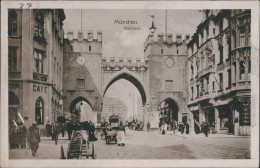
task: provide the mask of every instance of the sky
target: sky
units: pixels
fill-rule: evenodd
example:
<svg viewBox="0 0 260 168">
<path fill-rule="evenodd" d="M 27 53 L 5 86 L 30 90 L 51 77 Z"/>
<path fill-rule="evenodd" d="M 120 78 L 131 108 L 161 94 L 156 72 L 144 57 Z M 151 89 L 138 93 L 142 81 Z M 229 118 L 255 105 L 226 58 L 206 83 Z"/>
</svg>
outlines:
<svg viewBox="0 0 260 168">
<path fill-rule="evenodd" d="M 83 33 L 91 29 L 94 33 L 94 38 L 95 38 L 97 30 L 102 30 L 102 57 L 121 57 L 144 58 L 143 45 L 148 34 L 151 26 L 152 19 L 150 15 L 154 15 L 154 22 L 157 29 L 155 34 L 166 32 L 165 31 L 166 10 L 147 10 L 123 9 L 125 10 L 117 9 L 112 10 L 110 9 L 69 9 L 65 9 L 66 20 L 64 22 L 65 39 L 66 37 L 66 31 L 73 30 L 75 34 L 82 26 Z M 172 33 L 174 38 L 177 33 L 193 35 L 199 23 L 202 21 L 201 14 L 198 10 L 171 10 L 167 9 L 167 33 Z M 133 97 L 129 96 L 129 93 L 135 96 L 135 101 L 137 101 L 140 95 L 136 87 L 126 80 L 119 80 L 109 87 L 105 95 L 109 97 L 118 97 L 129 106 L 128 112 L 132 114 L 133 106 Z M 136 21 L 137 24 L 128 25 L 116 24 L 114 20 L 125 20 Z M 140 27 L 140 30 L 124 30 L 124 26 L 129 26 Z M 80 18 L 82 13 L 82 19 Z"/>
</svg>

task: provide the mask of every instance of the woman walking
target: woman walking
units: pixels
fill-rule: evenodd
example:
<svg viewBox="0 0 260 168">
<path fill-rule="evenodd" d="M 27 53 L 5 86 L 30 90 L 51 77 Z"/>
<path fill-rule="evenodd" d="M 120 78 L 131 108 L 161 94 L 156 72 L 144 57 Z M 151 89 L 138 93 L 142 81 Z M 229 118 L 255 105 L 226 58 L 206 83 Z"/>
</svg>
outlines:
<svg viewBox="0 0 260 168">
<path fill-rule="evenodd" d="M 118 130 L 117 137 L 118 141 L 117 139 L 118 143 L 118 146 L 122 145 L 122 146 L 126 145 L 124 143 L 125 125 L 124 127 L 123 123 L 121 120 Z"/>
</svg>

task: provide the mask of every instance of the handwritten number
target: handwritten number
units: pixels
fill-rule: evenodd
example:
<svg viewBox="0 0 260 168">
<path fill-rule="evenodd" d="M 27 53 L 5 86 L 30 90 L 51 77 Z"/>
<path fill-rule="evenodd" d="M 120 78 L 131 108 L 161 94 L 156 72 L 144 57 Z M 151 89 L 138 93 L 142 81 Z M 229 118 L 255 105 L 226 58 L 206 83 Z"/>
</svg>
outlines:
<svg viewBox="0 0 260 168">
<path fill-rule="evenodd" d="M 27 3 L 28 9 L 31 7 L 32 7 L 32 3 Z"/>
<path fill-rule="evenodd" d="M 28 6 L 27 10 L 28 9 L 32 7 L 32 3 L 27 3 L 27 8 Z M 24 6 L 24 4 L 22 3 L 20 3 L 20 8 L 21 10 Z"/>
<path fill-rule="evenodd" d="M 22 3 L 20 3 L 20 9 L 23 8 L 24 4 Z"/>
</svg>

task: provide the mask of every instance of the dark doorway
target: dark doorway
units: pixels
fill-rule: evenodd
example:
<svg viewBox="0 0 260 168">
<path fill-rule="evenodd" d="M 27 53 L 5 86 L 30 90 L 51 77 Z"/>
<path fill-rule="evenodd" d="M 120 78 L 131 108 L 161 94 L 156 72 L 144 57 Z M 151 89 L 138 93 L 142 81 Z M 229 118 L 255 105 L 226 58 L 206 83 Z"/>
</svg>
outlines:
<svg viewBox="0 0 260 168">
<path fill-rule="evenodd" d="M 169 98 L 166 99 L 162 102 L 160 104 L 158 108 L 158 111 L 160 111 L 160 121 L 159 126 L 160 126 L 165 123 L 168 123 L 166 124 L 171 125 L 173 121 L 179 122 L 178 121 L 178 113 L 179 109 L 177 104 L 173 99 Z"/>
</svg>

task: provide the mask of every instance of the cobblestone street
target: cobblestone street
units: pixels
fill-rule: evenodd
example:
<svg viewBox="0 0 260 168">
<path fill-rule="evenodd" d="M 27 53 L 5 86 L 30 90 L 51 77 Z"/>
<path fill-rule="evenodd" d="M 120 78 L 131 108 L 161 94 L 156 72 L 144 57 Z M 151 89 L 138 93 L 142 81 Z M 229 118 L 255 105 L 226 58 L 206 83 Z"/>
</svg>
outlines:
<svg viewBox="0 0 260 168">
<path fill-rule="evenodd" d="M 126 146 L 122 147 L 111 142 L 111 144 L 106 144 L 104 140 L 100 140 L 100 136 L 96 133 L 99 139 L 95 144 L 95 149 L 96 159 L 250 159 L 250 137 L 239 137 L 228 135 L 210 134 L 208 138 L 202 135 L 182 135 L 178 134 L 172 135 L 171 131 L 164 135 L 160 134 L 158 131 L 148 132 L 127 130 L 125 138 L 125 142 Z M 10 159 L 60 159 L 60 152 L 61 144 L 63 147 L 66 154 L 68 143 L 69 141 L 64 138 L 60 140 L 56 146 L 54 142 L 46 138 L 42 138 L 36 157 L 33 157 L 29 149 L 11 149 L 9 153 Z"/>
</svg>

